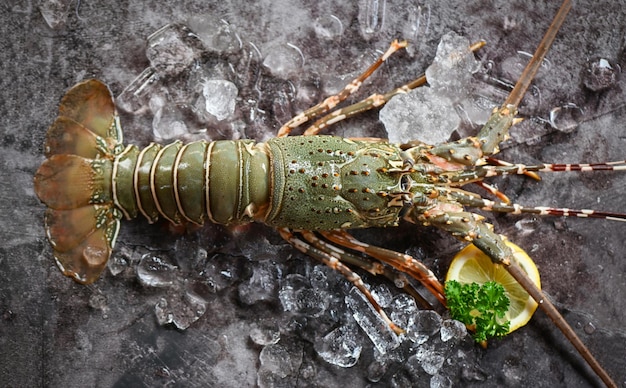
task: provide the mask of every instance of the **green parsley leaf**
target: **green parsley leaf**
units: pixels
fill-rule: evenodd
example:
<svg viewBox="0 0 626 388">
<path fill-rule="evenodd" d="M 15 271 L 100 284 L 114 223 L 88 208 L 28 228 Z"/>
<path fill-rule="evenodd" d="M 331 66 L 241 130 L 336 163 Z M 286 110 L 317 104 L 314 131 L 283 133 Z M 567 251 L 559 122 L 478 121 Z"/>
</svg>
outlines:
<svg viewBox="0 0 626 388">
<path fill-rule="evenodd" d="M 510 321 L 504 319 L 505 314 L 508 310 L 510 304 L 510 300 L 506 295 L 504 287 L 500 284 L 492 281 L 481 285 L 476 283 L 466 284 L 461 284 L 454 280 L 445 283 L 445 292 L 448 305 L 452 318 L 465 323 L 468 327 L 475 328 L 474 338 L 476 342 L 481 342 L 494 337 L 501 337 L 509 333 Z"/>
</svg>

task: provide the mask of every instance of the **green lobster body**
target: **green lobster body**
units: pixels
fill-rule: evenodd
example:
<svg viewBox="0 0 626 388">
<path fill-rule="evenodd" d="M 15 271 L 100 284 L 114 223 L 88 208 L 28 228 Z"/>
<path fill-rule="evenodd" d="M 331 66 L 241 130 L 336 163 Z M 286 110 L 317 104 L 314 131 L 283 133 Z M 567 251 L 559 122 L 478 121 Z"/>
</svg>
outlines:
<svg viewBox="0 0 626 388">
<path fill-rule="evenodd" d="M 323 230 L 397 225 L 402 204 L 396 198 L 403 193 L 398 167 L 402 165 L 401 151 L 398 147 L 385 143 L 358 141 L 330 136 L 274 138 L 265 143 L 255 143 L 249 140 L 219 141 L 198 141 L 184 145 L 177 141 L 165 146 L 152 144 L 140 151 L 133 145 L 129 146 L 113 160 L 111 192 L 107 197 L 114 198 L 115 205 L 130 219 L 142 214 L 152 223 L 160 216 L 176 224 L 186 221 L 202 225 L 205 220 L 226 225 L 257 221 L 273 226 L 296 229 Z"/>
<path fill-rule="evenodd" d="M 61 102 L 59 117 L 49 130 L 45 148 L 47 158 L 35 175 L 35 192 L 48 207 L 46 215 L 46 228 L 57 262 L 65 274 L 82 283 L 95 282 L 112 252 L 122 216 L 131 219 L 143 214 L 151 223 L 162 217 L 175 224 L 189 222 L 200 225 L 206 221 L 229 225 L 256 221 L 280 228 L 319 230 L 393 226 L 397 225 L 404 205 L 410 204 L 412 196 L 405 187 L 407 183 L 421 180 L 415 171 L 405 169 L 406 151 L 380 140 L 354 140 L 330 136 L 317 136 L 274 138 L 262 144 L 249 140 L 199 141 L 186 144 L 176 141 L 168 145 L 151 144 L 143 149 L 122 145 L 122 132 L 110 92 L 100 81 L 90 80 L 79 84 L 70 90 Z"/>
<path fill-rule="evenodd" d="M 184 145 L 178 141 L 165 146 L 154 143 L 140 151 L 132 144 L 115 158 L 112 188 L 116 206 L 120 208 L 127 218 L 133 218 L 140 214 L 144 215 L 150 222 L 155 222 L 160 215 L 176 225 L 184 221 L 202 225 L 207 220 L 215 223 L 226 224 L 245 222 L 258 218 L 259 211 L 267 207 L 269 199 L 269 181 L 268 176 L 269 160 L 263 144 L 255 144 L 247 139 L 237 141 L 198 141 Z"/>
<path fill-rule="evenodd" d="M 402 193 L 401 180 L 402 174 L 395 172 L 402 164 L 401 151 L 398 147 L 385 143 L 358 141 L 332 136 L 311 136 L 309 137 L 289 137 L 272 139 L 267 142 L 271 163 L 272 195 L 271 204 L 264 222 L 271 226 L 313 230 L 327 230 L 341 228 L 356 228 L 397 225 L 402 204 L 394 200 Z"/>
</svg>

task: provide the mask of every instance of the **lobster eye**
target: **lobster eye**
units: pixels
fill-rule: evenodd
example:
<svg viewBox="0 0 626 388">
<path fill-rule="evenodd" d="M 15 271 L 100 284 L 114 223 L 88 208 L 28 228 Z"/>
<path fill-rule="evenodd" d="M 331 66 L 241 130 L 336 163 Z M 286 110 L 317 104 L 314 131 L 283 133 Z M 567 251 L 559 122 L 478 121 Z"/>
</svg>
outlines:
<svg viewBox="0 0 626 388">
<path fill-rule="evenodd" d="M 401 178 L 400 183 L 402 191 L 409 191 L 411 187 L 411 180 L 408 175 L 403 175 Z"/>
</svg>

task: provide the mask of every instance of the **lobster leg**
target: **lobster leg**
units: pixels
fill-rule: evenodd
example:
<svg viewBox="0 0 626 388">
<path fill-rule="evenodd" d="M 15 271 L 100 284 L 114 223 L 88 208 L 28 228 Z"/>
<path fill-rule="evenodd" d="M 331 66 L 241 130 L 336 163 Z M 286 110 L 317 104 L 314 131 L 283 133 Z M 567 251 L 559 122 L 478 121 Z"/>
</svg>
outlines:
<svg viewBox="0 0 626 388">
<path fill-rule="evenodd" d="M 333 230 L 331 231 L 320 232 L 324 237 L 337 244 L 356 251 L 361 252 L 385 263 L 417 280 L 436 297 L 443 306 L 446 306 L 446 301 L 443 286 L 432 272 L 422 263 L 409 255 L 364 243 L 358 240 L 344 230 Z"/>
<path fill-rule="evenodd" d="M 516 117 L 518 112 L 517 108 L 540 67 L 564 20 L 571 7 L 571 0 L 564 0 L 560 8 L 530 61 L 525 68 L 522 74 L 504 103 L 500 108 L 496 108 L 489 119 L 476 136 L 465 138 L 453 143 L 437 146 L 430 150 L 432 154 L 461 164 L 475 166 L 485 160 L 484 156 L 488 157 L 499 152 L 499 144 L 509 138 L 509 128 L 522 120 Z"/>
<path fill-rule="evenodd" d="M 432 225 L 448 232 L 459 239 L 470 242 L 486 254 L 495 263 L 503 265 L 507 270 L 538 304 L 568 339 L 594 371 L 606 385 L 611 387 L 617 386 L 562 316 L 556 308 L 513 259 L 513 252 L 505 243 L 502 237 L 493 231 L 491 225 L 484 223 L 481 216 L 472 213 L 461 211 L 450 211 L 451 204 L 442 202 L 428 211 L 412 213 L 407 217 L 410 221 L 422 223 L 428 225 Z"/>
<path fill-rule="evenodd" d="M 478 181 L 473 183 L 485 190 L 496 197 L 501 201 L 506 204 L 508 204 L 511 202 L 509 198 L 495 187 L 482 181 Z"/>
<path fill-rule="evenodd" d="M 292 130 L 298 127 L 304 123 L 332 109 L 349 96 L 357 91 L 365 80 L 376 70 L 394 53 L 400 49 L 404 48 L 408 43 L 405 41 L 394 40 L 386 52 L 381 56 L 364 72 L 352 81 L 337 94 L 326 98 L 324 101 L 295 116 L 280 128 L 277 137 L 281 137 L 288 136 Z"/>
<path fill-rule="evenodd" d="M 328 236 L 333 232 L 317 232 L 332 243 L 329 243 L 317 237 L 315 232 L 307 231 L 301 231 L 303 238 L 312 245 L 317 248 L 334 256 L 342 262 L 351 266 L 356 266 L 366 271 L 375 276 L 382 275 L 389 279 L 393 284 L 402 289 L 408 294 L 414 297 L 421 307 L 425 309 L 433 309 L 433 306 L 420 294 L 414 289 L 404 274 L 404 273 L 396 271 L 390 267 L 383 264 L 373 256 L 365 255 L 355 255 L 348 252 L 340 247 L 350 248 L 349 244 L 344 244 L 338 240 L 334 240 Z"/>
<path fill-rule="evenodd" d="M 407 93 L 412 90 L 425 84 L 428 82 L 424 73 L 417 78 L 409 83 L 401 86 L 383 94 L 374 94 L 359 102 L 337 110 L 319 119 L 306 129 L 303 135 L 316 135 L 326 127 L 369 110 L 382 107 L 385 104 L 393 97 L 397 95 Z M 472 44 L 468 49 L 473 52 L 483 47 L 486 43 L 482 41 Z"/>
<path fill-rule="evenodd" d="M 364 283 L 359 275 L 352 271 L 349 267 L 342 263 L 340 259 L 345 253 L 333 249 L 333 251 L 328 250 L 320 244 L 320 240 L 311 232 L 306 231 L 302 231 L 301 234 L 307 241 L 301 239 L 295 236 L 293 232 L 287 228 L 278 229 L 281 236 L 293 246 L 305 254 L 340 272 L 343 276 L 357 287 L 373 307 L 383 319 L 396 334 L 401 334 L 405 331 L 394 324 L 374 298 L 370 291 Z M 373 273 L 383 273 L 377 270 Z"/>
</svg>

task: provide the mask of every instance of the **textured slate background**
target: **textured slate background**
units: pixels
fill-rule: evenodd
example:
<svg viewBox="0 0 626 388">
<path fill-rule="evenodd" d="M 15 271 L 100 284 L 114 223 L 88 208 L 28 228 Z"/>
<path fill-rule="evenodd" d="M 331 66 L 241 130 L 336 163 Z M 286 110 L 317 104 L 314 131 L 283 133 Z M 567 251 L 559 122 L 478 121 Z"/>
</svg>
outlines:
<svg viewBox="0 0 626 388">
<path fill-rule="evenodd" d="M 367 2 L 283 2 L 123 1 L 115 3 L 24 0 L 0 6 L 0 94 L 0 173 L 4 184 L 0 186 L 0 376 L 4 386 L 118 386 L 251 386 L 257 383 L 261 348 L 246 335 L 252 327 L 265 325 L 280 331 L 293 366 L 280 386 L 364 386 L 373 355 L 371 342 L 363 341 L 362 361 L 350 369 L 326 364 L 313 350 L 311 328 L 298 329 L 299 321 L 282 310 L 274 289 L 267 300 L 246 306 L 239 296 L 240 285 L 249 283 L 250 269 L 276 264 L 276 288 L 291 273 L 310 274 L 314 264 L 281 243 L 274 232 L 259 225 L 233 232 L 212 226 L 185 235 L 168 233 L 167 224 L 148 225 L 141 221 L 124 224 L 116 258 L 127 258 L 131 264 L 115 277 L 108 271 L 94 286 L 82 287 L 63 277 L 55 267 L 42 228 L 43 207 L 32 192 L 32 177 L 41 160 L 45 130 L 56 116 L 59 99 L 71 85 L 92 76 L 105 80 L 117 95 L 149 65 L 145 55 L 146 37 L 168 23 L 187 23 L 192 16 L 204 16 L 215 23 L 224 18 L 242 39 L 242 49 L 220 58 L 233 66 L 240 92 L 238 104 L 245 135 L 262 141 L 291 115 L 336 86 L 334 75 L 347 75 L 364 66 L 395 37 L 411 35 L 410 21 L 420 12 L 431 19 L 427 31 L 422 23 L 411 54 L 400 54 L 375 77 L 362 96 L 406 82 L 426 67 L 442 34 L 450 30 L 489 42 L 478 57 L 496 65 L 495 76 L 504 79 L 497 66 L 520 51 L 533 52 L 557 6 L 543 2 L 530 6 L 524 1 L 502 2 L 383 2 L 385 10 L 370 34 L 364 31 Z M 603 57 L 623 69 L 626 65 L 625 45 L 626 3 L 618 1 L 593 2 L 581 0 L 575 5 L 549 56 L 551 66 L 536 83 L 540 93 L 522 104 L 522 115 L 532 118 L 514 130 L 512 144 L 501 154 L 503 159 L 519 162 L 587 162 L 624 159 L 626 142 L 623 76 L 606 90 L 594 93 L 583 85 L 589 63 Z M 490 218 L 496 228 L 528 251 L 541 269 L 544 288 L 617 382 L 626 387 L 626 296 L 625 225 L 603 221 L 540 219 L 499 215 Z M 527 327 L 484 351 L 464 344 L 468 366 L 447 369 L 455 386 L 592 386 L 598 382 L 540 312 Z M 212 288 L 194 283 L 195 291 L 209 301 L 208 311 L 185 332 L 155 323 L 154 304 L 172 291 L 141 286 L 134 274 L 137 256 L 148 251 L 180 260 L 180 250 L 196 248 L 203 243 L 210 259 L 238 273 L 232 280 Z M 617 172 L 591 175 L 563 174 L 535 182 L 513 176 L 498 185 L 517 203 L 626 211 L 626 176 Z M 361 232 L 363 240 L 422 256 L 441 276 L 459 244 L 445 235 L 406 225 L 396 231 Z M 291 43 L 303 51 L 305 66 L 276 77 L 261 66 L 262 58 Z M 572 102 L 583 108 L 571 133 L 552 130 L 544 121 L 552 108 Z M 122 115 L 128 141 L 144 145 L 152 139 L 149 115 Z M 345 136 L 383 136 L 375 114 L 337 127 L 334 133 Z M 429 376 L 418 379 L 399 363 L 391 366 L 378 385 L 429 386 Z M 333 303 L 341 303 L 348 287 L 339 280 Z M 52 26 L 43 19 L 51 11 L 62 16 Z M 198 267 L 178 262 L 177 266 L 192 272 Z M 329 27 L 333 37 L 325 39 L 323 26 Z M 342 22 L 343 30 L 338 29 L 330 14 Z M 261 259 L 250 254 L 251 248 L 260 250 Z M 373 286 L 380 281 L 366 278 Z"/>
</svg>

